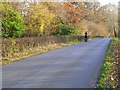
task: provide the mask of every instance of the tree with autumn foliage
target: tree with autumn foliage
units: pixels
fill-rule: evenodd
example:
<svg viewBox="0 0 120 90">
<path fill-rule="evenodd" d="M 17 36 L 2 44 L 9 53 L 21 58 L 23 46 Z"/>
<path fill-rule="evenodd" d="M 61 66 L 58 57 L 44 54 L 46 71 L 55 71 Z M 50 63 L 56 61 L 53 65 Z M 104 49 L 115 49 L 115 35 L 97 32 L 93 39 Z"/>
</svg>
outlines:
<svg viewBox="0 0 120 90">
<path fill-rule="evenodd" d="M 19 12 L 15 11 L 9 3 L 5 2 L 4 2 L 0 4 L 2 5 L 1 6 L 2 10 L 1 9 L 2 17 L 2 36 L 5 37 L 11 37 L 16 38 L 17 37 L 21 37 L 23 32 L 24 32 L 25 29 L 24 24 L 23 18 Z"/>
<path fill-rule="evenodd" d="M 111 19 L 113 23 L 114 21 L 112 18 L 113 14 L 107 9 L 106 10 L 106 6 L 101 6 L 99 2 L 59 2 L 38 2 L 40 3 L 32 2 L 27 2 L 27 1 L 22 3 L 10 2 L 9 1 L 10 8 L 11 6 L 14 12 L 19 13 L 20 17 L 24 17 L 23 21 L 22 21 L 25 26 L 25 31 L 23 31 L 24 35 L 22 36 L 35 36 L 48 35 L 52 35 L 56 33 L 58 34 L 64 33 L 64 35 L 72 35 L 70 34 L 79 35 L 84 35 L 84 31 L 88 31 L 90 36 L 98 35 L 109 36 L 113 36 L 113 31 L 114 31 L 118 28 L 114 28 L 117 22 L 116 22 L 114 26 L 112 26 Z M 8 20 L 9 22 L 9 19 Z"/>
<path fill-rule="evenodd" d="M 42 35 L 46 33 L 46 30 L 45 30 L 51 23 L 55 17 L 55 14 L 50 12 L 47 7 L 43 6 L 45 5 L 41 3 L 35 4 L 35 3 L 31 5 L 28 11 L 28 13 L 25 17 L 26 30 L 25 34 L 38 36 Z"/>
</svg>

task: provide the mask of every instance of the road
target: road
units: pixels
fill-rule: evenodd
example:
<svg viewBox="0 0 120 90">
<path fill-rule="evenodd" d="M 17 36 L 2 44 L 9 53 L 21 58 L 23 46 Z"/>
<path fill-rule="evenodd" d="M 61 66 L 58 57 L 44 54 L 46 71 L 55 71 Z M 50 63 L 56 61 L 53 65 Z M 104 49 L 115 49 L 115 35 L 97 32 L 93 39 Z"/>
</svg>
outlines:
<svg viewBox="0 0 120 90">
<path fill-rule="evenodd" d="M 2 68 L 2 84 L 3 88 L 95 88 L 98 77 L 104 58 L 106 50 L 111 39 L 107 39 L 98 39 L 86 42 L 87 43 L 82 43 L 70 46 L 65 47 L 60 49 L 58 49 L 51 51 L 35 56 L 16 62 L 12 63 L 13 64 L 4 65 Z"/>
</svg>

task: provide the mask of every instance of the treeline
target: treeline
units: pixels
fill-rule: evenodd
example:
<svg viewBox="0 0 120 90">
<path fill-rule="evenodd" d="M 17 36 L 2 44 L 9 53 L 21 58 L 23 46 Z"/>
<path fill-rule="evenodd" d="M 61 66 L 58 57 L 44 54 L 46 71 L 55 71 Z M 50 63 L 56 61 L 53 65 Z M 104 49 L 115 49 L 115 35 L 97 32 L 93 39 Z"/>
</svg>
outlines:
<svg viewBox="0 0 120 90">
<path fill-rule="evenodd" d="M 25 1 L 26 2 L 0 2 L 2 17 L 2 30 L 1 35 L 6 38 L 9 37 L 16 38 L 20 37 L 33 36 L 54 35 L 77 35 L 81 36 L 84 35 L 84 32 L 87 31 L 89 32 L 89 35 L 94 36 L 113 36 L 117 34 L 117 10 L 116 6 L 113 5 L 109 5 L 101 6 L 99 2 L 37 2 L 39 3 L 35 2 L 33 3 Z"/>
</svg>

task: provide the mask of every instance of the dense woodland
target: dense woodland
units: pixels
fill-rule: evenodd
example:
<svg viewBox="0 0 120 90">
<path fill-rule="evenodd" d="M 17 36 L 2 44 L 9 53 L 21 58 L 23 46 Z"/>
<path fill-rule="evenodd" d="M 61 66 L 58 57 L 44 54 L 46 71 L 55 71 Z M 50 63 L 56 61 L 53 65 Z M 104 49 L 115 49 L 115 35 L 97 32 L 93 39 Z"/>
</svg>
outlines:
<svg viewBox="0 0 120 90">
<path fill-rule="evenodd" d="M 10 63 L 14 61 L 29 57 L 34 55 L 42 53 L 56 48 L 60 48 L 67 45 L 75 44 L 77 40 L 82 41 L 82 39 L 78 38 L 84 36 L 84 34 L 87 30 L 89 36 L 94 37 L 94 36 L 113 37 L 120 37 L 120 9 L 118 6 L 112 5 L 113 4 L 108 4 L 103 6 L 96 0 L 96 2 L 70 2 L 66 0 L 66 2 L 29 2 L 28 0 L 24 0 L 24 2 L 0 2 L 0 19 L 1 21 L 0 25 L 1 27 L 0 36 L 2 36 L 2 55 L 0 58 L 2 57 L 2 62 L 0 62 L 0 64 L 5 64 Z M 101 73 L 101 76 L 99 80 L 98 87 L 103 88 L 119 88 L 119 71 L 118 71 L 120 67 L 119 66 L 120 43 L 120 39 L 114 39 L 110 45 L 107 51 L 107 55 L 103 69 Z M 112 60 L 117 60 L 113 62 Z M 119 1 L 119 6 L 120 7 L 120 3 Z"/>
<path fill-rule="evenodd" d="M 27 37 L 33 37 L 47 35 L 47 36 L 54 35 L 76 35 L 80 36 L 84 35 L 84 32 L 88 30 L 89 36 L 104 36 L 106 37 L 117 36 L 118 32 L 118 24 L 117 26 L 118 20 L 118 10 L 117 6 L 110 4 L 102 6 L 101 6 L 99 2 L 28 2 L 27 0 L 24 2 L 2 2 L 0 3 L 1 7 L 2 19 L 2 30 L 1 35 L 6 38 L 10 37 L 14 38 Z"/>
</svg>

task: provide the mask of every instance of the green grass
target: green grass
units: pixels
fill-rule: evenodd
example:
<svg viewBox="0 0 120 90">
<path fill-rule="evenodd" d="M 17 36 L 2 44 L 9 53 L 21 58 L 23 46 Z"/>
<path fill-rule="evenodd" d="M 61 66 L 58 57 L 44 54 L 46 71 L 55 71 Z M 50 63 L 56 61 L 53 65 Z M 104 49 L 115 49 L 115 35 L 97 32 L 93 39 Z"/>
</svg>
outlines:
<svg viewBox="0 0 120 90">
<path fill-rule="evenodd" d="M 115 54 L 114 56 L 115 49 L 116 51 L 119 46 L 120 48 L 120 45 L 117 43 L 120 42 L 120 40 L 118 38 L 114 38 L 114 40 L 113 38 L 109 45 L 106 53 L 106 57 L 105 57 L 103 65 L 101 70 L 100 75 L 98 79 L 98 83 L 97 87 L 100 88 L 117 88 L 118 84 L 117 86 L 118 78 L 117 72 L 118 66 L 117 67 L 118 64 L 118 60 L 120 60 L 115 58 L 116 56 Z"/>
</svg>

